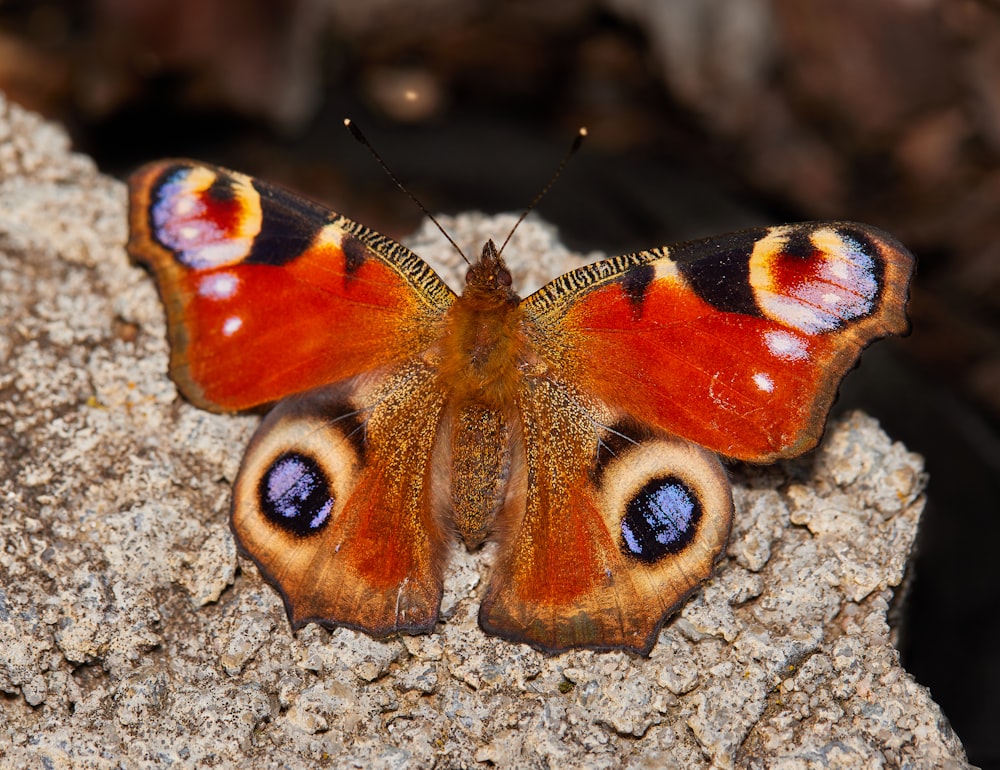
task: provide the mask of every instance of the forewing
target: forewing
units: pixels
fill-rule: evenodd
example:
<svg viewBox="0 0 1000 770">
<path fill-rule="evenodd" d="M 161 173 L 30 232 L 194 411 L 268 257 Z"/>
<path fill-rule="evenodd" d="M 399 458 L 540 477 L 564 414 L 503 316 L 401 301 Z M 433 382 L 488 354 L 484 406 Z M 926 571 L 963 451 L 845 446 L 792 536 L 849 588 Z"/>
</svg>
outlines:
<svg viewBox="0 0 1000 770">
<path fill-rule="evenodd" d="M 154 272 L 167 311 L 171 346 L 171 375 L 189 401 L 214 411 L 243 409 L 346 378 L 417 354 L 442 334 L 442 316 L 455 297 L 429 266 L 404 247 L 335 213 L 284 190 L 239 173 L 186 160 L 163 160 L 143 167 L 131 177 L 129 254 Z"/>
<path fill-rule="evenodd" d="M 730 457 L 761 461 L 800 454 L 817 443 L 842 376 L 855 364 L 862 349 L 874 339 L 908 330 L 905 312 L 913 258 L 893 237 L 868 226 L 846 223 L 813 223 L 759 229 L 611 259 L 568 272 L 525 300 L 524 308 L 533 325 L 533 347 L 560 378 L 571 381 L 615 408 Z"/>
</svg>

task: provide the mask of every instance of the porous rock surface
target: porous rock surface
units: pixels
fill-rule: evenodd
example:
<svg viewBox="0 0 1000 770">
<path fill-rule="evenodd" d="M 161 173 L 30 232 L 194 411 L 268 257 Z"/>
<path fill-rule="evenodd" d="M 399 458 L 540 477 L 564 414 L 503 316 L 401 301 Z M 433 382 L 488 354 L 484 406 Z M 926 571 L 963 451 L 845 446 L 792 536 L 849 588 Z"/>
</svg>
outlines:
<svg viewBox="0 0 1000 770">
<path fill-rule="evenodd" d="M 152 280 L 125 258 L 125 188 L 70 151 L 62 130 L 0 100 L 0 693 L 0 765 L 6 768 L 231 767 L 444 768 L 967 767 L 963 749 L 929 693 L 901 668 L 886 615 L 896 586 L 900 586 L 923 504 L 921 459 L 887 438 L 870 418 L 856 413 L 830 426 L 822 447 L 805 459 L 764 468 L 733 467 L 737 516 L 727 557 L 712 580 L 667 624 L 648 659 L 622 653 L 574 652 L 552 657 L 484 635 L 475 624 L 478 597 L 494 553 L 455 553 L 448 573 L 441 622 L 433 635 L 379 641 L 349 630 L 289 629 L 280 600 L 251 564 L 238 560 L 227 522 L 229 488 L 257 417 L 206 414 L 181 400 L 168 377 L 164 317 Z M 548 226 L 528 221 L 507 250 L 522 291 L 574 263 Z M 504 236 L 513 220 L 468 215 L 445 224 L 474 253 L 486 237 Z M 457 258 L 428 228 L 416 239 L 453 285 L 460 285 Z"/>
</svg>

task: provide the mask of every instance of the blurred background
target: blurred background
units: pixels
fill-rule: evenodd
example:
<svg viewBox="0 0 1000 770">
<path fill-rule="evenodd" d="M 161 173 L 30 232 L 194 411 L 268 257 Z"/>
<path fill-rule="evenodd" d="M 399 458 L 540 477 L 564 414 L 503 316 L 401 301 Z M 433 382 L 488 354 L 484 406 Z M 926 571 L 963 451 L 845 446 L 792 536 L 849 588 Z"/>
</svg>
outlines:
<svg viewBox="0 0 1000 770">
<path fill-rule="evenodd" d="M 397 239 L 415 228 L 422 216 L 341 127 L 345 115 L 354 118 L 416 196 L 433 212 L 522 210 L 546 180 L 581 124 L 591 136 L 537 213 L 557 225 L 571 248 L 621 253 L 753 225 L 808 219 L 856 219 L 890 230 L 919 256 L 912 298 L 913 335 L 877 345 L 845 382 L 838 408 L 861 407 L 878 417 L 890 435 L 926 456 L 929 500 L 909 590 L 899 608 L 899 644 L 904 663 L 943 708 L 976 765 L 1000 766 L 1000 470 L 1000 2 L 984 0 L 507 0 L 0 0 L 0 87 L 12 100 L 66 124 L 78 149 L 93 156 L 104 171 L 121 176 L 143 161 L 166 155 L 190 156 L 229 166 L 287 185 Z"/>
</svg>

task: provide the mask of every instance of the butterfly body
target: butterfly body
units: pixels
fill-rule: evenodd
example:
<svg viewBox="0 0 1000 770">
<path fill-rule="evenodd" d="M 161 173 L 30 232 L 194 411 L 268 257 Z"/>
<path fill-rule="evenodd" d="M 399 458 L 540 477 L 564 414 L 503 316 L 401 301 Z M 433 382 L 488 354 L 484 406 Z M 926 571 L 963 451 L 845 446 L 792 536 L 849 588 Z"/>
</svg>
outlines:
<svg viewBox="0 0 1000 770">
<path fill-rule="evenodd" d="M 446 332 L 439 340 L 442 352 L 439 368 L 443 388 L 465 391 L 455 395 L 483 402 L 496 409 L 508 407 L 521 367 L 530 353 L 524 330 L 524 315 L 520 307 L 520 299 L 512 289 L 510 273 L 496 252 L 495 246 L 490 241 L 484 248 L 483 258 L 469 269 L 465 290 L 447 311 Z"/>
<path fill-rule="evenodd" d="M 716 454 L 759 462 L 796 455 L 816 444 L 841 377 L 871 339 L 906 330 L 904 310 L 912 257 L 886 234 L 857 224 L 827 223 L 767 228 L 613 258 L 573 270 L 522 300 L 492 241 L 471 267 L 458 297 L 411 251 L 324 208 L 249 177 L 189 161 L 164 161 L 144 167 L 132 179 L 130 252 L 154 271 L 167 309 L 172 348 L 171 373 L 184 394 L 198 406 L 227 411 L 277 401 L 254 435 L 234 486 L 231 522 L 238 543 L 282 594 L 293 627 L 312 622 L 359 629 L 375 635 L 432 631 L 437 621 L 448 552 L 456 539 L 472 549 L 491 539 L 499 544 L 479 612 L 484 630 L 552 652 L 578 647 L 649 650 L 663 621 L 707 577 L 724 550 L 734 512 L 728 479 Z"/>
</svg>

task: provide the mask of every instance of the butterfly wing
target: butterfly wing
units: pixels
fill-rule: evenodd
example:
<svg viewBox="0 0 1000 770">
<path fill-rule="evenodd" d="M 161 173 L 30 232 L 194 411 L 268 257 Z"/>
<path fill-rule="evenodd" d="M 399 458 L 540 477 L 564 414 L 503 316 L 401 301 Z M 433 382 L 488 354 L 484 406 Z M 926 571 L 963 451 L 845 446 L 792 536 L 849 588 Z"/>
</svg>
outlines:
<svg viewBox="0 0 1000 770">
<path fill-rule="evenodd" d="M 571 386 L 542 376 L 528 376 L 518 396 L 522 438 L 518 449 L 525 471 L 500 522 L 501 544 L 479 616 L 483 630 L 554 653 L 572 648 L 627 649 L 647 654 L 662 623 L 709 574 L 726 546 L 734 509 L 726 474 L 717 456 L 698 446 L 656 430 L 616 413 Z"/>
<path fill-rule="evenodd" d="M 355 627 L 376 635 L 432 629 L 438 615 L 446 540 L 432 510 L 427 476 L 441 399 L 418 355 L 437 339 L 454 295 L 422 260 L 392 241 L 286 191 L 238 173 L 183 160 L 154 162 L 131 177 L 130 254 L 153 270 L 167 309 L 171 343 L 171 374 L 187 398 L 203 408 L 234 410 L 283 399 L 265 418 L 247 452 L 235 485 L 231 521 L 238 543 L 279 590 L 295 628 L 310 621 Z"/>
<path fill-rule="evenodd" d="M 424 632 L 432 630 L 438 616 L 448 541 L 435 515 L 434 488 L 429 482 L 432 455 L 444 398 L 430 368 L 415 359 L 389 371 L 367 376 L 282 400 L 264 419 L 247 451 L 233 492 L 232 527 L 239 543 L 282 596 L 294 628 L 310 622 L 355 628 L 380 637 L 397 631 Z"/>
<path fill-rule="evenodd" d="M 729 457 L 763 462 L 799 454 L 817 443 L 842 376 L 855 364 L 862 349 L 876 338 L 907 331 L 905 308 L 914 259 L 895 239 L 873 228 L 849 223 L 818 223 L 758 229 L 620 257 L 579 268 L 556 279 L 525 300 L 525 309 L 534 324 L 534 347 L 562 380 L 571 381 L 619 410 Z"/>
<path fill-rule="evenodd" d="M 840 380 L 870 340 L 906 330 L 905 305 L 913 257 L 888 235 L 864 226 L 834 223 L 762 229 L 611 259 L 564 274 L 524 301 L 531 350 L 543 361 L 525 381 L 519 397 L 525 478 L 504 515 L 501 550 L 479 616 L 485 630 L 553 652 L 580 646 L 649 652 L 661 623 L 709 573 L 725 547 L 732 520 L 732 500 L 725 472 L 713 452 L 758 461 L 799 454 L 817 442 Z"/>
<path fill-rule="evenodd" d="M 429 266 L 404 247 L 337 214 L 282 189 L 238 173 L 185 160 L 165 160 L 144 166 L 131 177 L 129 253 L 153 271 L 167 310 L 171 343 L 171 375 L 186 397 L 199 407 L 215 410 L 244 409 L 406 359 L 428 346 L 441 332 L 441 319 L 455 297 Z"/>
</svg>

